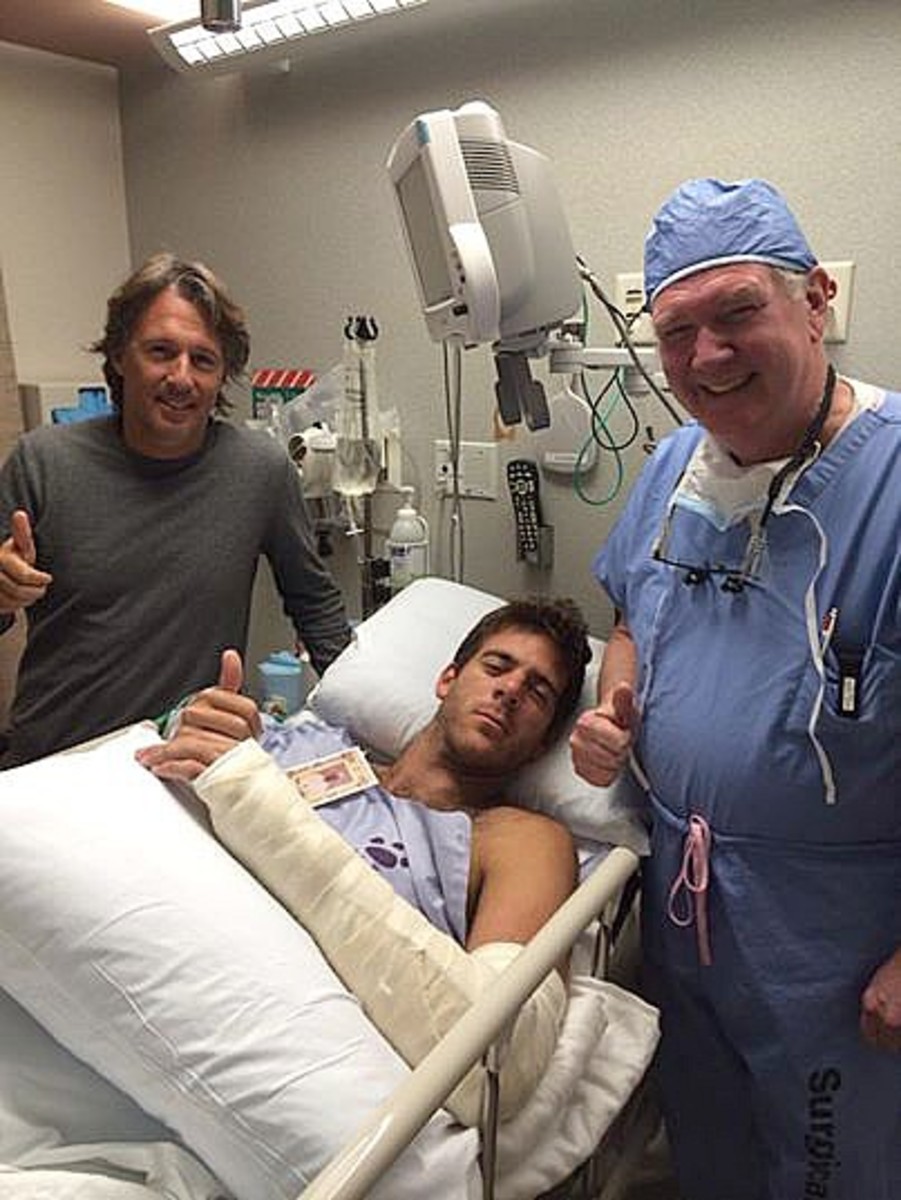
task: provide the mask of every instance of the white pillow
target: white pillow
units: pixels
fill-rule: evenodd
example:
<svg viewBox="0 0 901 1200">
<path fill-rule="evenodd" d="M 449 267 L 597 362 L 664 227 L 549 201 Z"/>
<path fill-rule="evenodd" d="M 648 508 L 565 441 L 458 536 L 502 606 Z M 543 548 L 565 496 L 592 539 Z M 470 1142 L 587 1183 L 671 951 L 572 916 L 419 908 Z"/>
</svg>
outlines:
<svg viewBox="0 0 901 1200">
<path fill-rule="evenodd" d="M 430 718 L 436 709 L 435 682 L 470 628 L 486 613 L 504 602 L 497 597 L 453 581 L 430 578 L 417 580 L 357 627 L 354 640 L 328 669 L 308 699 L 309 706 L 327 721 L 347 728 L 356 741 L 392 758 Z M 572 767 L 567 730 L 545 756 L 523 769 L 511 786 L 511 798 L 525 806 L 543 811 L 566 823 L 576 836 L 600 843 L 624 845 L 641 854 L 647 853 L 647 836 L 641 816 L 644 801 L 637 787 L 627 778 L 608 788 L 594 787 L 578 777 Z M 595 705 L 597 673 L 604 643 L 591 638 L 594 657 L 587 672 L 578 711 Z"/>
<path fill-rule="evenodd" d="M 143 727 L 82 752 L 58 756 L 0 774 L 0 985 L 67 1048 L 176 1133 L 239 1200 L 292 1200 L 409 1073 L 334 975 L 307 934 L 210 834 L 195 810 L 133 761 L 136 747 L 159 739 Z M 439 1112 L 372 1193 L 386 1200 L 421 1197 L 438 1177 L 435 1194 L 462 1200 L 475 1165 L 477 1138 Z"/>
</svg>

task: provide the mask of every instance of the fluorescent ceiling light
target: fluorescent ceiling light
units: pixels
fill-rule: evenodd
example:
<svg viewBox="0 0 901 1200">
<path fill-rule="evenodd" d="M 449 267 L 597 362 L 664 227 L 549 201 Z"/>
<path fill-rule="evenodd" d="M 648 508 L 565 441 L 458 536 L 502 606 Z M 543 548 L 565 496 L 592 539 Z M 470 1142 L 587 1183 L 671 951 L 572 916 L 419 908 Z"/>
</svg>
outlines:
<svg viewBox="0 0 901 1200">
<path fill-rule="evenodd" d="M 106 0 L 106 2 L 115 6 L 144 14 L 162 21 L 170 22 L 183 21 L 199 15 L 199 0 Z"/>
<path fill-rule="evenodd" d="M 256 0 L 245 0 L 241 28 L 233 33 L 214 34 L 204 28 L 199 21 L 197 0 L 192 0 L 190 16 L 150 30 L 150 36 L 159 52 L 169 65 L 184 73 L 218 73 L 277 59 L 285 59 L 293 53 L 302 39 L 335 29 L 352 27 L 371 18 L 400 12 L 425 4 L 428 0 Z"/>
</svg>

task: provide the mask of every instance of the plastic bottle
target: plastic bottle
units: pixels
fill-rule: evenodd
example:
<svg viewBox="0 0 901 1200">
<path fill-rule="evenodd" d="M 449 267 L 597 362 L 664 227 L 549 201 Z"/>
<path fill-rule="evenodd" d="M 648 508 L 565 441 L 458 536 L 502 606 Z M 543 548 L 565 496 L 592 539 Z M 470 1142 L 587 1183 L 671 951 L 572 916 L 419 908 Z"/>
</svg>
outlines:
<svg viewBox="0 0 901 1200">
<path fill-rule="evenodd" d="M 398 510 L 386 542 L 386 551 L 389 563 L 391 593 L 397 592 L 417 578 L 425 576 L 429 573 L 429 532 L 427 522 L 416 510 L 412 502 L 413 488 L 408 486 L 400 489 L 406 495 Z"/>
<path fill-rule="evenodd" d="M 265 712 L 282 717 L 290 715 L 301 708 L 306 694 L 308 679 L 304 659 L 288 651 L 277 651 L 257 665 L 262 685 L 263 697 L 262 707 Z"/>
</svg>

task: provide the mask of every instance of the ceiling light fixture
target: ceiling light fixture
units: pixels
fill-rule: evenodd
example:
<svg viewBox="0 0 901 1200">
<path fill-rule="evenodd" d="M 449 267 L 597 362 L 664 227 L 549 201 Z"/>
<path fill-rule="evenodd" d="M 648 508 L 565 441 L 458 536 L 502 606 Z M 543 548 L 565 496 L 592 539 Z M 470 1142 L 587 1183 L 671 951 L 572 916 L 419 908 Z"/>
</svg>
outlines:
<svg viewBox="0 0 901 1200">
<path fill-rule="evenodd" d="M 239 24 L 223 32 L 214 31 L 195 19 L 171 23 L 149 30 L 150 36 L 160 54 L 169 65 L 183 73 L 221 73 L 288 57 L 302 38 L 342 27 L 351 27 L 374 17 L 405 11 L 425 4 L 428 0 L 264 0 L 246 3 L 242 15 L 239 0 L 230 5 L 204 0 L 204 16 L 208 7 L 238 7 Z"/>
<path fill-rule="evenodd" d="M 236 32 L 241 26 L 241 0 L 201 0 L 201 23 L 204 29 L 210 32 L 217 33 Z"/>
<path fill-rule="evenodd" d="M 194 16 L 198 10 L 198 0 L 104 0 L 110 5 L 143 14 L 161 21 L 171 22 L 182 21 Z"/>
</svg>

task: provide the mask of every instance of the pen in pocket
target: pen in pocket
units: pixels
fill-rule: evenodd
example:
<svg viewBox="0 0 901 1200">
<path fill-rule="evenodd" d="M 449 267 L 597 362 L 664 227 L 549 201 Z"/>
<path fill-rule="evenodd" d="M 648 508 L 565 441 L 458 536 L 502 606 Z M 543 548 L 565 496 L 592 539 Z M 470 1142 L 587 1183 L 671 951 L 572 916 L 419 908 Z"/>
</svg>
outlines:
<svg viewBox="0 0 901 1200">
<path fill-rule="evenodd" d="M 839 615 L 838 607 L 833 606 L 824 615 L 821 625 L 821 637 L 820 644 L 821 656 L 825 657 L 827 651 L 832 644 L 839 669 L 839 677 L 837 703 L 837 712 L 840 716 L 855 720 L 859 715 L 861 674 L 863 655 L 861 651 L 835 644 L 835 636 Z"/>
<path fill-rule="evenodd" d="M 821 655 L 824 656 L 830 644 L 837 624 L 839 612 L 838 607 L 831 607 L 824 616 L 821 625 Z"/>
</svg>

